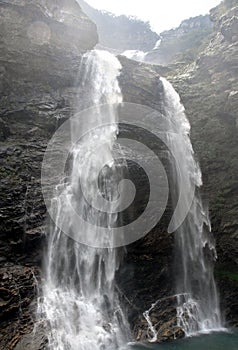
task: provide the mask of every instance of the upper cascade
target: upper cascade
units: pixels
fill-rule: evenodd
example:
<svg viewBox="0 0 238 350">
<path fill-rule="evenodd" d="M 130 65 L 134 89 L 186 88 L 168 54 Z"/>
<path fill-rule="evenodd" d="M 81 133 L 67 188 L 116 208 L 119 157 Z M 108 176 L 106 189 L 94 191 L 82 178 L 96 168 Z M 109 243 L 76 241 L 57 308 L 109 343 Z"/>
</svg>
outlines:
<svg viewBox="0 0 238 350">
<path fill-rule="evenodd" d="M 65 186 L 57 186 L 55 196 L 52 201 L 52 217 L 54 223 L 49 230 L 48 241 L 48 250 L 45 260 L 45 282 L 43 286 L 43 302 L 39 304 L 40 315 L 45 315 L 49 323 L 49 348 L 53 350 L 101 350 L 116 350 L 126 343 L 128 331 L 127 321 L 121 308 L 115 285 L 115 273 L 120 262 L 117 251 L 113 247 L 111 230 L 117 219 L 117 214 L 111 210 L 117 193 L 116 189 L 120 179 L 121 171 L 120 166 L 114 162 L 112 148 L 117 136 L 116 117 L 117 106 L 123 101 L 117 79 L 120 72 L 120 63 L 113 55 L 102 51 L 93 51 L 83 55 L 79 75 L 79 94 L 75 106 L 77 112 L 71 121 L 71 129 L 72 147 L 70 156 L 71 160 L 69 175 L 60 181 Z M 95 210 L 95 201 L 100 192 L 102 196 L 100 210 Z M 82 121 L 80 112 L 87 107 L 93 107 Z M 105 103 L 108 108 L 104 109 Z"/>
</svg>

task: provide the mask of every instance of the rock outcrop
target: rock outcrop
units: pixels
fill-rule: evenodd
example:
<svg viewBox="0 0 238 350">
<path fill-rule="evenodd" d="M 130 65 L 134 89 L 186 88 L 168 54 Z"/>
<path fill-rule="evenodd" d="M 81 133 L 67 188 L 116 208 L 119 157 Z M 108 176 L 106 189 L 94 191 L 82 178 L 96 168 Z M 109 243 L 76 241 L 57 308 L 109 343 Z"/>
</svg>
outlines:
<svg viewBox="0 0 238 350">
<path fill-rule="evenodd" d="M 70 108 L 71 101 L 74 97 L 75 82 L 82 54 L 88 49 L 92 49 L 98 40 L 96 27 L 81 10 L 77 2 L 73 0 L 54 0 L 50 1 L 40 0 L 29 1 L 21 0 L 5 0 L 0 2 L 0 35 L 0 148 L 1 199 L 0 212 L 0 349 L 12 350 L 21 338 L 23 334 L 31 332 L 33 327 L 34 303 L 42 258 L 44 237 L 45 207 L 41 192 L 40 178 L 41 174 L 41 164 L 46 146 L 51 134 L 63 120 L 69 117 L 72 112 Z"/>
<path fill-rule="evenodd" d="M 153 338 L 153 333 L 148 327 L 148 323 L 144 315 L 147 310 L 150 310 L 148 314 L 155 329 L 158 334 L 157 341 L 162 342 L 171 339 L 180 338 L 184 336 L 183 331 L 177 326 L 176 315 L 176 302 L 173 278 L 174 271 L 173 260 L 173 253 L 174 233 L 168 233 L 168 228 L 171 218 L 172 211 L 170 197 L 167 207 L 161 219 L 151 232 L 143 238 L 127 247 L 125 257 L 117 276 L 117 281 L 118 289 L 125 307 L 134 338 L 138 341 L 147 341 Z M 139 63 L 119 55 L 119 59 L 122 65 L 122 70 L 119 80 L 123 95 L 124 102 L 139 104 L 150 107 L 162 113 L 163 109 L 164 93 L 163 86 L 160 80 L 161 73 L 167 72 L 167 68 Z M 157 154 L 168 174 L 170 170 L 170 161 L 168 157 L 168 151 L 163 143 L 158 140 L 155 136 L 145 132 L 145 130 L 133 130 L 132 134 L 122 127 L 121 131 L 122 137 L 134 138 L 141 143 L 146 145 Z M 148 195 L 149 191 L 148 180 L 139 167 L 129 163 L 129 174 L 131 179 L 135 185 L 139 196 L 134 203 L 134 212 L 142 213 L 147 205 Z"/>
</svg>

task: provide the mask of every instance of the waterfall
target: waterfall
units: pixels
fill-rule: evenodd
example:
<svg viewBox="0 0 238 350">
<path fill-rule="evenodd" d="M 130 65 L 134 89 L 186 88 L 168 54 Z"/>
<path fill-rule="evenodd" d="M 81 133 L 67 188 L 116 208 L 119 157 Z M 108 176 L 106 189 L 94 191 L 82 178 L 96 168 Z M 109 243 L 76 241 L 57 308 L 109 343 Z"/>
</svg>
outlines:
<svg viewBox="0 0 238 350">
<path fill-rule="evenodd" d="M 118 251 L 114 249 L 110 228 L 114 226 L 118 219 L 114 209 L 115 203 L 114 199 L 118 197 L 116 190 L 122 171 L 120 165 L 114 162 L 112 151 L 113 145 L 117 137 L 117 107 L 123 100 L 117 79 L 121 67 L 117 58 L 107 52 L 95 50 L 84 55 L 82 61 L 79 74 L 79 89 L 76 104 L 76 112 L 80 112 L 84 108 L 93 106 L 93 118 L 82 121 L 77 114 L 71 121 L 71 135 L 73 140 L 77 139 L 77 135 L 84 130 L 91 130 L 74 144 L 69 159 L 68 172 L 58 188 L 52 201 L 55 223 L 51 225 L 48 241 L 48 249 L 45 259 L 45 281 L 43 285 L 43 293 L 42 302 L 39 307 L 49 326 L 49 349 L 56 350 L 117 350 L 126 342 L 127 322 L 121 309 L 115 287 L 115 273 L 120 263 Z M 94 203 L 99 191 L 105 200 L 99 210 L 95 210 Z M 90 246 L 80 244 L 84 236 L 91 242 Z M 68 230 L 69 236 L 61 231 L 62 226 Z M 84 221 L 78 222 L 78 215 L 83 215 Z M 107 121 L 107 125 L 101 126 L 103 121 Z"/>
<path fill-rule="evenodd" d="M 184 190 L 186 185 L 187 193 L 193 186 L 196 188 L 194 198 L 187 216 L 181 226 L 176 230 L 175 237 L 175 258 L 176 274 L 177 314 L 178 326 L 182 327 L 186 335 L 189 336 L 204 332 L 209 332 L 215 330 L 221 330 L 222 326 L 218 295 L 213 273 L 214 263 L 216 256 L 215 245 L 208 214 L 199 195 L 199 189 L 202 185 L 202 178 L 200 168 L 194 158 L 194 153 L 189 136 L 190 130 L 190 125 L 186 117 L 183 105 L 181 104 L 179 96 L 169 82 L 165 79 L 161 78 L 164 90 L 164 113 L 170 124 L 171 134 L 167 135 L 171 151 L 179 165 L 179 171 L 173 164 L 173 184 L 178 184 L 179 175 L 182 183 L 181 188 L 174 188 L 172 195 L 175 202 L 179 192 L 183 192 L 183 200 L 179 200 L 173 205 L 177 205 L 175 221 L 179 221 L 179 217 L 182 213 L 189 200 Z M 180 138 L 174 138 L 173 132 L 180 135 Z M 188 174 L 189 182 L 183 182 Z"/>
<path fill-rule="evenodd" d="M 126 57 L 129 59 L 134 60 L 140 62 L 144 62 L 146 58 L 147 52 L 145 52 L 138 50 L 127 50 L 120 54 Z"/>
</svg>

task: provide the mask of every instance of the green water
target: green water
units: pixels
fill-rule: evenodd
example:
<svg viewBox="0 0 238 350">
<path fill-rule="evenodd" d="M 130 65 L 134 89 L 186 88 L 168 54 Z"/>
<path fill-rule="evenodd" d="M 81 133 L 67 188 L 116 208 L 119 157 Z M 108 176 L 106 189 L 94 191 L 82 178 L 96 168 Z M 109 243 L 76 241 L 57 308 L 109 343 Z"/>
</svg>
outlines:
<svg viewBox="0 0 238 350">
<path fill-rule="evenodd" d="M 207 335 L 203 335 L 196 337 L 180 340 L 164 344 L 146 345 L 132 345 L 130 350 L 238 350 L 238 333 L 223 333 Z"/>
</svg>

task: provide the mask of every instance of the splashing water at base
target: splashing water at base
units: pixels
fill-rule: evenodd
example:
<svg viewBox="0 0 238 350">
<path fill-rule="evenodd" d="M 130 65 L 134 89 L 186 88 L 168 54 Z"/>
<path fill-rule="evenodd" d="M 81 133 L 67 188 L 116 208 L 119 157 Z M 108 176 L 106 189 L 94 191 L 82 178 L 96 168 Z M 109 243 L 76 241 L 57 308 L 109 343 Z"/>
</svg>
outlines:
<svg viewBox="0 0 238 350">
<path fill-rule="evenodd" d="M 175 221 L 179 222 L 183 211 L 183 207 L 189 203 L 189 199 L 186 193 L 185 189 L 196 188 L 195 195 L 188 214 L 181 226 L 176 230 L 175 237 L 175 256 L 177 269 L 176 274 L 176 289 L 178 306 L 177 307 L 177 316 L 178 324 L 184 331 L 187 336 L 194 335 L 198 333 L 222 330 L 222 325 L 218 294 L 214 278 L 213 267 L 216 254 L 214 239 L 211 230 L 210 220 L 199 195 L 198 189 L 202 184 L 202 178 L 200 169 L 194 158 L 194 153 L 189 136 L 190 126 L 185 114 L 183 105 L 181 104 L 179 96 L 169 82 L 165 79 L 161 78 L 164 89 L 164 112 L 166 117 L 171 123 L 171 132 L 179 133 L 182 137 L 173 139 L 173 135 L 168 134 L 170 144 L 170 148 L 179 166 L 180 175 L 174 164 L 172 169 L 173 177 L 172 181 L 175 188 L 179 182 L 178 178 L 182 179 L 181 188 L 176 188 L 172 194 L 176 202 L 178 192 L 180 196 L 176 208 Z M 187 183 L 182 181 L 188 177 Z"/>
<path fill-rule="evenodd" d="M 121 175 L 120 165 L 114 162 L 112 151 L 113 144 L 117 136 L 116 117 L 116 107 L 123 101 L 117 79 L 121 67 L 119 61 L 112 55 L 103 51 L 93 51 L 84 55 L 79 73 L 80 87 L 77 102 L 77 110 L 92 106 L 97 106 L 96 116 L 91 120 L 87 120 L 87 128 L 90 124 L 91 131 L 73 145 L 70 157 L 69 175 L 60 180 L 62 184 L 57 188 L 52 203 L 55 225 L 52 224 L 48 240 L 48 250 L 45 260 L 45 282 L 43 286 L 43 301 L 39 305 L 39 310 L 48 323 L 49 327 L 49 348 L 53 350 L 116 350 L 126 343 L 127 329 L 127 322 L 120 307 L 114 283 L 115 274 L 120 262 L 118 251 L 112 248 L 94 248 L 77 243 L 82 235 L 90 236 L 93 246 L 113 246 L 110 229 L 117 221 L 117 214 L 108 212 L 107 208 L 116 204 L 112 201 L 118 196 L 116 191 Z M 73 138 L 77 139 L 77 131 L 85 127 L 77 117 L 73 118 L 71 134 Z M 105 208 L 101 206 L 101 211 L 92 209 L 95 197 L 100 192 L 105 201 Z M 101 104 L 108 104 L 107 115 L 101 113 Z M 78 215 L 83 215 L 86 224 L 79 226 Z M 67 227 L 71 237 L 64 234 L 58 227 Z M 98 226 L 105 227 L 105 233 L 102 237 L 98 232 Z M 102 118 L 106 120 L 108 124 L 100 129 Z M 90 230 L 87 222 L 91 223 Z"/>
<path fill-rule="evenodd" d="M 150 315 L 151 312 L 154 308 L 158 302 L 158 300 L 156 303 L 152 304 L 150 308 L 143 313 L 143 315 L 148 324 L 147 337 L 148 335 L 149 342 L 155 342 L 157 339 L 157 332 L 152 322 Z"/>
</svg>

